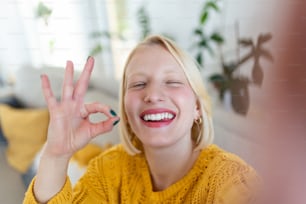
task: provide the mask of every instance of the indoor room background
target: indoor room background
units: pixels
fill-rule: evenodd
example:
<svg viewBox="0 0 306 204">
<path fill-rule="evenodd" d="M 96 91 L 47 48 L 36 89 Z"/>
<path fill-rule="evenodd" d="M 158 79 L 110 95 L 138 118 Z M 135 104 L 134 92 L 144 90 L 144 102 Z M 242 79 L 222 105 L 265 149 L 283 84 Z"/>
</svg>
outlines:
<svg viewBox="0 0 306 204">
<path fill-rule="evenodd" d="M 29 132 L 21 130 L 20 140 L 15 134 L 10 138 L 6 133 L 5 125 L 9 126 L 9 131 L 28 126 L 30 121 L 24 110 L 42 111 L 46 108 L 40 87 L 40 73 L 49 74 L 56 94 L 60 92 L 63 70 L 67 60 L 73 60 L 77 74 L 81 71 L 88 56 L 93 56 L 96 62 L 87 97 L 89 101 L 97 100 L 117 108 L 118 90 L 124 62 L 129 52 L 137 42 L 151 34 L 159 34 L 168 36 L 195 58 L 199 64 L 201 74 L 209 92 L 213 106 L 215 133 L 215 143 L 226 150 L 236 153 L 260 171 L 260 158 L 258 152 L 262 143 L 261 138 L 254 136 L 254 124 L 262 119 L 262 105 L 265 95 L 262 90 L 272 81 L 267 80 L 276 56 L 283 49 L 277 45 L 280 39 L 280 33 L 276 32 L 286 20 L 288 2 L 276 0 L 129 0 L 93 0 L 89 1 L 73 0 L 54 1 L 50 0 L 0 0 L 0 104 L 14 106 L 14 110 L 0 109 L 2 136 L 0 147 L 0 203 L 16 204 L 21 202 L 29 180 L 29 169 L 35 165 L 35 159 L 44 140 L 43 132 L 38 132 L 35 139 Z M 116 129 L 114 133 L 95 141 L 99 145 L 113 144 L 119 142 Z M 7 155 L 23 157 L 25 149 L 33 149 L 26 164 L 22 167 Z M 40 116 L 30 120 L 41 122 Z M 6 122 L 8 120 L 14 121 L 11 125 Z M 36 141 L 34 147 L 31 141 Z"/>
</svg>

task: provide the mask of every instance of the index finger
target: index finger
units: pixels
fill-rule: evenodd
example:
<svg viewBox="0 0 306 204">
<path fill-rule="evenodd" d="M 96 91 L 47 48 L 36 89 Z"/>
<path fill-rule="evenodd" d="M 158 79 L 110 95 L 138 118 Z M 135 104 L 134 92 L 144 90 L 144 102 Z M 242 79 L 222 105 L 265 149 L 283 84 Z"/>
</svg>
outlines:
<svg viewBox="0 0 306 204">
<path fill-rule="evenodd" d="M 52 109 L 57 103 L 56 99 L 51 88 L 50 82 L 48 76 L 44 74 L 42 75 L 41 76 L 41 82 L 43 94 L 48 107 L 50 108 L 48 109 Z"/>
<path fill-rule="evenodd" d="M 89 82 L 90 78 L 94 65 L 94 59 L 93 57 L 89 57 L 82 72 L 80 77 L 77 82 L 76 85 L 73 95 L 73 98 L 76 99 L 83 99 L 84 96 L 88 87 Z"/>
</svg>

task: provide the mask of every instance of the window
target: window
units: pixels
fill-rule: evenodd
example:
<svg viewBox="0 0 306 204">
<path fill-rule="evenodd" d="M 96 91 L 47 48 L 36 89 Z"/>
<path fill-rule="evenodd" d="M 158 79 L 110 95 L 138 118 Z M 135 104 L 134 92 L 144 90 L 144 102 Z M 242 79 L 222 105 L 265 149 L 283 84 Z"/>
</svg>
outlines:
<svg viewBox="0 0 306 204">
<path fill-rule="evenodd" d="M 52 0 L 18 0 L 14 1 L 8 1 L 0 3 L 2 12 L 0 22 L 3 26 L 8 28 L 6 33 L 2 33 L 1 48 L 1 66 L 10 68 L 0 72 L 9 72 L 25 65 L 29 65 L 35 68 L 50 67 L 64 67 L 67 59 L 74 61 L 76 70 L 82 70 L 85 61 L 90 53 L 94 53 L 96 61 L 95 69 L 96 75 L 102 74 L 104 76 L 113 77 L 119 79 L 121 76 L 124 63 L 128 54 L 138 38 L 132 28 L 134 11 L 137 6 L 133 2 L 129 2 L 125 0 L 92 0 L 88 1 L 74 0 L 64 0 L 60 1 Z M 112 35 L 110 38 L 97 35 L 106 32 Z M 125 36 L 123 40 L 118 36 Z M 19 56 L 15 58 L 11 56 Z"/>
</svg>

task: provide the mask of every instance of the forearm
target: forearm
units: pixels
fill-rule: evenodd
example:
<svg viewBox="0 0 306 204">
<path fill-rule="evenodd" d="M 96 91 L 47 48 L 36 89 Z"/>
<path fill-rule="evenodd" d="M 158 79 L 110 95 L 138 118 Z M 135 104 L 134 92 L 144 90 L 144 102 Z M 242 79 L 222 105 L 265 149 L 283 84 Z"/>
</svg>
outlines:
<svg viewBox="0 0 306 204">
<path fill-rule="evenodd" d="M 41 203 L 45 203 L 58 193 L 63 187 L 65 183 L 67 175 L 67 171 L 70 157 L 56 157 L 49 154 L 45 151 L 43 151 L 43 153 L 40 159 L 40 162 L 36 177 L 36 180 L 34 186 L 34 193 L 37 200 Z"/>
</svg>

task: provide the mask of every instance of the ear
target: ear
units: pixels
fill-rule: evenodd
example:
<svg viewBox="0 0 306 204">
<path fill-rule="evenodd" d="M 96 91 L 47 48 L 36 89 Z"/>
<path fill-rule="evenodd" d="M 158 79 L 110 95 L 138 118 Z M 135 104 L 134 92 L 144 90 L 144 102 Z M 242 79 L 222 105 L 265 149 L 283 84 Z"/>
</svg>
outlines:
<svg viewBox="0 0 306 204">
<path fill-rule="evenodd" d="M 194 119 L 196 120 L 201 117 L 202 113 L 201 112 L 201 105 L 199 99 L 198 101 L 197 99 L 195 108 L 194 113 Z"/>
</svg>

